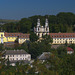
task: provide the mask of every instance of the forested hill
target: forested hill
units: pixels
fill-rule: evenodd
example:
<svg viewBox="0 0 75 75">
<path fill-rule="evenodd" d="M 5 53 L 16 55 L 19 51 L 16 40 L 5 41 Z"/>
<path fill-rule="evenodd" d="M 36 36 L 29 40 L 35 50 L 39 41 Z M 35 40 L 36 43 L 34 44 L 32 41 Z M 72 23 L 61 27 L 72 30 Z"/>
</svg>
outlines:
<svg viewBox="0 0 75 75">
<path fill-rule="evenodd" d="M 15 23 L 10 22 L 12 23 L 7 23 L 3 25 L 2 26 L 2 30 L 8 32 L 16 32 L 29 33 L 32 31 L 33 27 L 35 27 L 37 24 L 37 20 L 39 17 L 41 21 L 41 25 L 44 25 L 45 23 L 45 19 L 48 18 L 49 22 L 50 32 L 54 32 L 52 33 L 56 32 L 54 33 L 59 32 L 75 32 L 75 14 L 70 12 L 61 12 L 56 15 L 44 15 L 46 16 L 37 15 L 27 18 L 22 18 L 19 22 Z"/>
<path fill-rule="evenodd" d="M 14 22 L 18 22 L 18 20 L 12 20 L 4 19 L 0 19 L 0 23 L 7 23 Z"/>
</svg>

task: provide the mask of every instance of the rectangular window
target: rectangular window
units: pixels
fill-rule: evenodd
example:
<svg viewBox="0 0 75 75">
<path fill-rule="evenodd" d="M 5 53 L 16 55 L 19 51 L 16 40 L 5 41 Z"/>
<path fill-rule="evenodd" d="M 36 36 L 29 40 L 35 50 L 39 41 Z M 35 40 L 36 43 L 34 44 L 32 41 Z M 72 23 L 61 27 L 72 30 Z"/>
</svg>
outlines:
<svg viewBox="0 0 75 75">
<path fill-rule="evenodd" d="M 22 60 L 22 58 L 19 59 Z"/>
<path fill-rule="evenodd" d="M 15 59 L 18 60 L 18 58 Z"/>
</svg>

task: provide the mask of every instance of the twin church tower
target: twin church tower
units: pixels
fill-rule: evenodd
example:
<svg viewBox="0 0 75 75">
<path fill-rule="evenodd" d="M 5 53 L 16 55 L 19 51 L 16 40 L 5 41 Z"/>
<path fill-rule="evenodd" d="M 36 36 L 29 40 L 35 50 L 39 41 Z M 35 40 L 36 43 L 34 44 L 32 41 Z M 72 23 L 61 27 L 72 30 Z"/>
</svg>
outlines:
<svg viewBox="0 0 75 75">
<path fill-rule="evenodd" d="M 48 19 L 46 19 L 45 24 L 45 26 L 41 26 L 40 23 L 40 19 L 38 19 L 36 29 L 34 26 L 34 34 L 35 32 L 38 37 L 39 35 L 39 39 L 40 38 L 45 35 L 49 35 L 49 30 Z"/>
</svg>

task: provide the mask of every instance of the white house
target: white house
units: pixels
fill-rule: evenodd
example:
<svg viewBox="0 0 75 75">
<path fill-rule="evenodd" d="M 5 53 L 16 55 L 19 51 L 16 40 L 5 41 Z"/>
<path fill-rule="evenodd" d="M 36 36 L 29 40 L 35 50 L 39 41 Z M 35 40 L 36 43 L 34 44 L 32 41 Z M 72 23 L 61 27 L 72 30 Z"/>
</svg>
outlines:
<svg viewBox="0 0 75 75">
<path fill-rule="evenodd" d="M 29 54 L 24 50 L 5 50 L 4 56 L 2 56 L 6 59 L 9 59 L 10 63 L 10 65 L 15 66 L 15 63 L 18 62 L 20 63 L 22 60 L 25 64 L 26 63 L 30 62 L 31 59 L 31 55 Z"/>
</svg>

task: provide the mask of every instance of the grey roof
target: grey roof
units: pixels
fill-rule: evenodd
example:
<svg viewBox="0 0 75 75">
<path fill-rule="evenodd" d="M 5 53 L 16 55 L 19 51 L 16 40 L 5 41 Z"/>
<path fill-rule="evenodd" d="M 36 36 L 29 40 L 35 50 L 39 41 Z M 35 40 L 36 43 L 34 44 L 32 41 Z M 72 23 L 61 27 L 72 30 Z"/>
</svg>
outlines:
<svg viewBox="0 0 75 75">
<path fill-rule="evenodd" d="M 52 53 L 49 52 L 43 52 L 40 56 L 36 57 L 40 60 L 46 60 L 50 58 L 50 54 Z"/>
<path fill-rule="evenodd" d="M 5 55 L 10 55 L 21 54 L 29 54 L 24 50 L 5 50 Z"/>
<path fill-rule="evenodd" d="M 59 46 L 66 46 L 64 45 L 52 45 L 51 48 L 57 49 Z"/>
</svg>

